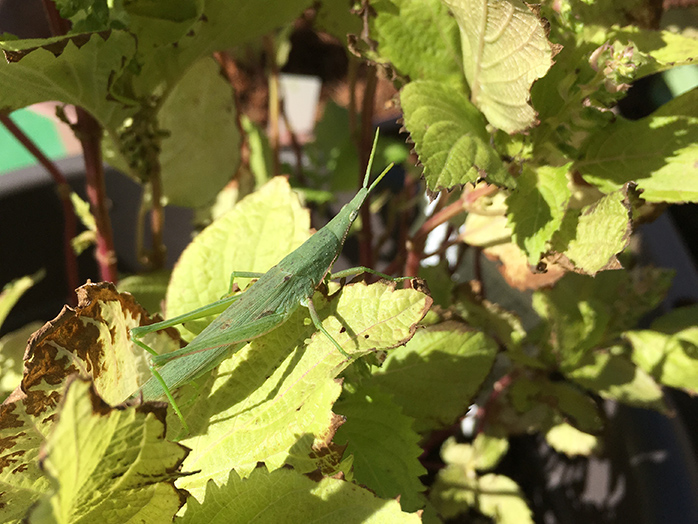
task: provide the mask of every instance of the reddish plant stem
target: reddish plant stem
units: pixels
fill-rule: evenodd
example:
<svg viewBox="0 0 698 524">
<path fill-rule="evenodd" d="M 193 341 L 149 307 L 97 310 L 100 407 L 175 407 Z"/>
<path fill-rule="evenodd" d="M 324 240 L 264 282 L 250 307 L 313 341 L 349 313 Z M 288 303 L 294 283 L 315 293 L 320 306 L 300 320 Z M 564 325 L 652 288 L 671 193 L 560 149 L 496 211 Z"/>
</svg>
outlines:
<svg viewBox="0 0 698 524">
<path fill-rule="evenodd" d="M 84 109 L 76 106 L 77 119 L 76 128 L 76 134 L 82 145 L 86 175 L 86 190 L 92 213 L 95 219 L 97 230 L 96 260 L 98 264 L 101 280 L 115 283 L 119 280 L 116 264 L 116 255 L 113 245 L 113 234 L 107 208 L 107 199 L 101 149 L 102 128 L 95 118 Z"/>
<path fill-rule="evenodd" d="M 113 236 L 109 217 L 106 206 L 106 193 L 104 179 L 104 172 L 101 153 L 101 142 L 102 130 L 100 125 L 94 117 L 81 107 L 76 106 L 77 120 L 75 128 L 76 135 L 82 144 L 86 173 L 86 190 L 91 207 L 91 211 L 95 218 L 97 231 L 97 242 L 96 259 L 100 272 L 100 279 L 117 283 L 116 255 L 113 245 Z M 53 1 L 43 0 L 43 4 L 53 35 L 64 35 L 70 30 L 70 23 L 61 17 Z"/>
<path fill-rule="evenodd" d="M 358 69 L 358 61 L 354 56 L 350 54 L 349 59 L 348 70 L 347 77 L 348 75 L 349 93 L 350 96 L 348 109 L 349 117 L 349 129 L 350 135 L 353 139 L 358 136 L 357 121 L 356 92 L 356 85 Z"/>
<path fill-rule="evenodd" d="M 62 18 L 59 13 L 54 2 L 51 0 L 43 0 L 42 2 L 49 24 L 51 31 L 54 36 L 63 35 L 67 33 L 70 29 L 70 22 Z"/>
<path fill-rule="evenodd" d="M 369 66 L 362 100 L 361 127 L 361 132 L 359 140 L 359 173 L 358 186 L 362 188 L 364 175 L 369 161 L 374 136 L 372 123 L 374 110 L 374 101 L 377 82 L 376 66 Z M 374 263 L 370 206 L 370 197 L 367 197 L 361 209 L 360 214 L 362 221 L 362 230 L 359 236 L 359 262 L 361 266 L 372 268 Z"/>
<path fill-rule="evenodd" d="M 166 259 L 166 250 L 163 237 L 165 217 L 162 202 L 163 193 L 162 186 L 162 181 L 158 151 L 149 149 L 149 153 L 152 157 L 148 164 L 151 168 L 148 179 L 150 184 L 151 194 L 151 202 L 150 217 L 152 241 L 152 250 L 148 258 L 148 262 L 153 270 L 161 269 L 165 267 Z"/>
<path fill-rule="evenodd" d="M 479 434 L 483 432 L 486 426 L 487 418 L 494 414 L 496 402 L 506 389 L 508 389 L 520 374 L 520 370 L 514 369 L 514 370 L 503 376 L 493 384 L 492 390 L 484 405 L 478 409 L 477 415 L 478 423 L 476 430 L 476 434 Z"/>
<path fill-rule="evenodd" d="M 428 218 L 407 244 L 408 252 L 405 267 L 405 276 L 417 276 L 420 262 L 424 255 L 424 248 L 428 234 L 440 225 L 446 222 L 464 211 L 463 203 L 468 196 L 464 195 L 456 201 L 440 210 Z"/>
<path fill-rule="evenodd" d="M 416 276 L 419 268 L 420 261 L 425 258 L 424 249 L 428 234 L 440 225 L 468 209 L 477 199 L 490 193 L 497 190 L 495 186 L 485 186 L 463 193 L 459 199 L 451 204 L 440 209 L 440 203 L 437 203 L 436 211 L 420 228 L 411 239 L 407 241 L 407 258 L 404 271 L 404 276 Z"/>
<path fill-rule="evenodd" d="M 70 197 L 71 189 L 65 177 L 58 168 L 12 120 L 9 115 L 0 114 L 0 121 L 7 129 L 37 160 L 51 175 L 56 185 L 56 191 L 61 202 L 64 220 L 63 237 L 63 244 L 66 280 L 68 286 L 67 295 L 67 302 L 72 305 L 76 305 L 76 298 L 74 291 L 79 285 L 78 267 L 76 254 L 72 247 L 71 240 L 75 237 L 77 228 L 77 218 Z"/>
<path fill-rule="evenodd" d="M 430 472 L 435 472 L 443 468 L 444 464 L 442 461 L 430 461 L 426 459 L 433 454 L 434 448 L 440 448 L 447 439 L 460 433 L 461 422 L 463 417 L 460 417 L 457 422 L 454 423 L 447 427 L 431 432 L 422 446 L 423 451 L 420 457 L 420 461 L 425 468 Z"/>
</svg>

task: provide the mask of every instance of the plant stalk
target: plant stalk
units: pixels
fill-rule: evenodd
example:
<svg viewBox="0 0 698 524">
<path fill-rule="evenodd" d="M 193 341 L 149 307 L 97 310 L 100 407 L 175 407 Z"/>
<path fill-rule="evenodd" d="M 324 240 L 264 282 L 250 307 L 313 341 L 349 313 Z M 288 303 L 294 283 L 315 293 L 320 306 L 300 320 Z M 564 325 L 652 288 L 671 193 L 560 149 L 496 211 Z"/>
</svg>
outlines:
<svg viewBox="0 0 698 524">
<path fill-rule="evenodd" d="M 368 164 L 374 136 L 372 123 L 373 119 L 377 78 L 375 66 L 368 66 L 366 81 L 362 101 L 361 122 L 360 120 L 361 131 L 359 143 L 359 166 L 358 187 L 363 186 L 363 178 Z M 374 267 L 374 260 L 372 242 L 372 234 L 370 204 L 370 195 L 364 203 L 360 212 L 362 228 L 359 238 L 359 264 L 365 267 Z"/>
<path fill-rule="evenodd" d="M 51 175 L 56 185 L 56 191 L 61 203 L 64 220 L 63 237 L 63 246 L 65 266 L 65 275 L 68 288 L 67 293 L 67 302 L 73 306 L 77 303 L 74 291 L 79 285 L 79 279 L 77 257 L 70 241 L 76 236 L 77 226 L 77 220 L 74 208 L 70 199 L 71 189 L 64 175 L 58 168 L 14 122 L 9 115 L 0 114 L 0 121 L 8 130 L 37 160 Z"/>
<path fill-rule="evenodd" d="M 95 218 L 97 231 L 97 240 L 96 259 L 100 273 L 100 279 L 105 281 L 118 282 L 118 275 L 116 265 L 116 255 L 113 245 L 113 237 L 110 219 L 108 214 L 101 149 L 102 128 L 95 118 L 84 109 L 76 105 L 77 121 L 75 128 L 75 132 L 82 145 L 86 172 L 86 191 L 91 207 L 91 211 Z M 43 4 L 53 35 L 65 35 L 70 29 L 70 23 L 61 17 L 54 2 L 47 0 L 43 0 Z"/>
<path fill-rule="evenodd" d="M 81 107 L 76 106 L 77 119 L 76 128 L 76 134 L 82 145 L 86 175 L 86 190 L 92 213 L 95 219 L 97 231 L 96 260 L 99 268 L 101 280 L 115 283 L 119 280 L 116 263 L 116 255 L 113 242 L 113 234 L 107 207 L 107 199 L 101 148 L 102 130 L 101 126 L 94 117 Z"/>
</svg>

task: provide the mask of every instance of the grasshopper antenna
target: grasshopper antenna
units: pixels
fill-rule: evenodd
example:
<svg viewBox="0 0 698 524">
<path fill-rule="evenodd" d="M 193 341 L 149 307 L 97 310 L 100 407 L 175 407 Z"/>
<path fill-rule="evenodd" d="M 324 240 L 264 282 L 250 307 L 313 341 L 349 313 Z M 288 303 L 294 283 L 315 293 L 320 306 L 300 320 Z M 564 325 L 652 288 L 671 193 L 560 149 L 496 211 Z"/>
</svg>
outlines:
<svg viewBox="0 0 698 524">
<path fill-rule="evenodd" d="M 379 137 L 380 130 L 378 127 L 375 134 L 373 143 L 366 170 L 365 175 L 363 182 L 363 188 L 368 188 L 368 182 L 370 175 Z M 375 186 L 375 182 L 371 185 L 371 190 Z"/>
</svg>

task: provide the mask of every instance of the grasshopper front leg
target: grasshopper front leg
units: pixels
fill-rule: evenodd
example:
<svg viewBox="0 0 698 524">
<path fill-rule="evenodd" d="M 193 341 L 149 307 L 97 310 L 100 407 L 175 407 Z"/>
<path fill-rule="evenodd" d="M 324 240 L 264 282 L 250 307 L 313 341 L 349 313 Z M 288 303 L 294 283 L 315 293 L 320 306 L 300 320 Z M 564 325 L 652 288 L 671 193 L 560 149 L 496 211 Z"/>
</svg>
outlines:
<svg viewBox="0 0 698 524">
<path fill-rule="evenodd" d="M 340 271 L 336 273 L 328 274 L 327 280 L 342 279 L 364 273 L 372 274 L 388 280 L 397 282 L 406 280 L 410 280 L 414 277 L 394 277 L 363 266 L 361 266 Z M 352 358 L 330 334 L 324 327 L 318 315 L 311 296 L 300 300 L 301 305 L 308 308 L 312 320 L 316 328 L 323 333 L 344 357 L 348 359 Z"/>
<path fill-rule="evenodd" d="M 344 357 L 350 360 L 352 358 L 330 334 L 324 327 L 318 315 L 314 305 L 310 296 L 309 298 L 305 298 L 300 301 L 301 305 L 308 308 L 311 318 L 316 328 L 324 334 Z"/>
<path fill-rule="evenodd" d="M 393 277 L 384 273 L 380 272 L 364 266 L 359 266 L 357 267 L 351 268 L 334 273 L 328 274 L 327 280 L 343 279 L 352 276 L 357 276 L 363 273 L 367 273 L 378 276 L 389 281 L 399 282 L 412 279 L 415 277 Z"/>
<path fill-rule="evenodd" d="M 166 320 L 145 326 L 134 327 L 130 331 L 133 342 L 152 354 L 157 354 L 144 344 L 140 344 L 136 339 L 140 339 L 147 334 L 209 316 L 222 313 L 226 309 L 234 302 L 241 297 L 241 293 L 233 296 L 228 295 L 219 300 L 186 313 Z M 235 278 L 241 277 L 250 278 L 259 278 L 263 273 L 235 271 L 231 273 L 229 292 L 232 293 Z"/>
</svg>

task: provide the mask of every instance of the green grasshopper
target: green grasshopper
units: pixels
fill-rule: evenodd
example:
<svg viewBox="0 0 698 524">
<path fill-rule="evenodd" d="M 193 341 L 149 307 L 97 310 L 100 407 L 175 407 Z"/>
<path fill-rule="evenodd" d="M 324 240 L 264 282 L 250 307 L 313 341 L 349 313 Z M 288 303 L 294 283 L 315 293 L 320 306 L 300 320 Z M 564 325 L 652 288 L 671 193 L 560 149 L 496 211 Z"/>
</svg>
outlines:
<svg viewBox="0 0 698 524">
<path fill-rule="evenodd" d="M 307 307 L 315 327 L 324 334 L 344 357 L 352 359 L 322 325 L 312 301 L 315 290 L 323 281 L 357 275 L 366 272 L 395 281 L 406 280 L 410 277 L 395 278 L 365 267 L 358 267 L 330 275 L 330 270 L 340 253 L 349 230 L 367 196 L 391 168 L 392 163 L 367 188 L 377 135 L 362 186 L 355 196 L 330 222 L 264 274 L 233 272 L 231 282 L 237 277 L 260 277 L 247 290 L 240 294 L 225 298 L 186 314 L 161 322 L 131 329 L 132 342 L 152 354 L 152 376 L 133 397 L 142 396 L 143 400 L 155 400 L 166 396 L 188 433 L 188 429 L 183 416 L 172 395 L 171 391 L 213 369 L 226 358 L 243 347 L 246 343 L 267 333 L 281 325 L 302 305 Z M 185 347 L 167 354 L 159 355 L 139 339 L 149 333 L 222 311 L 222 313 Z"/>
</svg>

